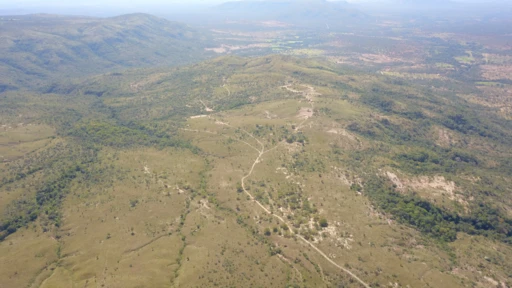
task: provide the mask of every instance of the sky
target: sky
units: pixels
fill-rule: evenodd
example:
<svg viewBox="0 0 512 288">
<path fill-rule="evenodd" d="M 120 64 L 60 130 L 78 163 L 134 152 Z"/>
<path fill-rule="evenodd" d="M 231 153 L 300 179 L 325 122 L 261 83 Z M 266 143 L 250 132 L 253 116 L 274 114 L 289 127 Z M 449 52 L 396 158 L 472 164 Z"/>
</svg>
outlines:
<svg viewBox="0 0 512 288">
<path fill-rule="evenodd" d="M 186 13 L 190 11 L 194 11 L 198 8 L 202 9 L 233 0 L 0 0 L 0 14 L 6 15 L 19 14 L 44 13 L 61 14 L 77 14 L 101 16 L 110 16 L 115 14 L 137 12 L 154 13 L 158 13 L 160 8 L 165 8 L 166 11 L 174 11 L 174 13 Z M 512 0 L 446 0 L 446 1 L 469 2 L 493 2 L 512 3 Z M 344 0 L 353 3 L 382 3 L 386 1 L 403 1 L 401 0 Z M 416 1 L 422 4 L 427 4 L 430 0 L 407 0 L 410 1 Z M 260 0 L 246 0 L 249 1 L 262 1 Z M 280 1 L 278 0 L 269 0 L 272 1 Z"/>
<path fill-rule="evenodd" d="M 25 7 L 44 6 L 48 7 L 53 6 L 53 7 L 88 6 L 113 6 L 124 7 L 144 5 L 164 5 L 168 6 L 174 4 L 178 4 L 182 5 L 186 4 L 213 5 L 225 2 L 225 0 L 153 0 L 133 0 L 129 1 L 125 0 L 71 0 L 73 1 L 65 0 L 0 0 L 0 9 L 12 7 Z"/>
<path fill-rule="evenodd" d="M 4 6 L 16 5 L 20 6 L 29 5 L 49 5 L 47 6 L 54 5 L 102 5 L 106 4 L 110 5 L 121 6 L 133 4 L 155 4 L 186 3 L 209 4 L 213 4 L 225 2 L 227 1 L 223 0 L 168 0 L 134 0 L 130 1 L 122 0 L 76 0 L 72 1 L 58 0 L 0 0 L 0 3 Z"/>
<path fill-rule="evenodd" d="M 76 0 L 72 1 L 60 0 L 0 0 L 0 4 L 3 6 L 16 6 L 35 5 L 39 6 L 46 5 L 75 5 L 73 6 L 82 5 L 97 5 L 101 4 L 103 5 L 107 4 L 108 5 L 123 6 L 133 4 L 168 4 L 172 3 L 191 4 L 191 3 L 198 4 L 214 4 L 226 2 L 231 0 L 134 0 L 130 1 L 124 0 Z M 489 2 L 495 0 L 451 0 L 458 2 Z M 378 2 L 382 0 L 349 0 L 346 2 Z M 501 0 L 502 3 L 508 0 Z"/>
<path fill-rule="evenodd" d="M 158 13 L 158 7 L 174 8 L 175 11 L 185 12 L 190 11 L 198 7 L 208 7 L 225 2 L 227 0 L 0 0 L 0 14 L 7 15 L 40 13 L 63 14 L 72 14 L 99 16 L 110 16 L 125 13 L 139 12 L 152 13 Z"/>
</svg>

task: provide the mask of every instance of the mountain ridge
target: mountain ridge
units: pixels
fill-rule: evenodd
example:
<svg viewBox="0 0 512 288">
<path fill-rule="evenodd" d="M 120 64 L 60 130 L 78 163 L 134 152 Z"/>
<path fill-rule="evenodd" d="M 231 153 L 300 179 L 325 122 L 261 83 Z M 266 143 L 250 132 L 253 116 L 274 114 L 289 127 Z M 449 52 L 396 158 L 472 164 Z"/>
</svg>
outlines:
<svg viewBox="0 0 512 288">
<path fill-rule="evenodd" d="M 7 87 L 24 86 L 32 87 L 49 79 L 60 73 L 75 77 L 130 67 L 141 67 L 157 65 L 173 65 L 189 63 L 208 56 L 203 49 L 209 36 L 185 25 L 146 14 L 137 13 L 105 18 L 66 16 L 55 17 L 49 14 L 40 14 L 2 18 L 1 25 L 5 41 L 0 47 L 0 70 L 5 76 L 0 84 Z"/>
</svg>

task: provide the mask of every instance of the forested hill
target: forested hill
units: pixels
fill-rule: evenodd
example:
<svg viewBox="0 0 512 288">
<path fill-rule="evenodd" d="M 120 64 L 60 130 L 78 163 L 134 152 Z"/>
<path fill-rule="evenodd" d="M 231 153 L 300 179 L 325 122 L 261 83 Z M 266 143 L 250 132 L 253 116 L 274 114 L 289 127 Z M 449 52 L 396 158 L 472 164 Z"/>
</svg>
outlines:
<svg viewBox="0 0 512 288">
<path fill-rule="evenodd" d="M 17 89 L 22 86 L 33 88 L 43 82 L 64 76 L 80 76 L 105 72 L 127 67 L 135 67 L 184 64 L 207 57 L 203 49 L 206 43 L 211 40 L 208 35 L 182 24 L 145 14 L 132 14 L 109 18 L 99 18 L 60 16 L 39 14 L 23 16 L 7 16 L 0 19 L 0 32 L 2 39 L 0 46 L 0 91 Z"/>
</svg>

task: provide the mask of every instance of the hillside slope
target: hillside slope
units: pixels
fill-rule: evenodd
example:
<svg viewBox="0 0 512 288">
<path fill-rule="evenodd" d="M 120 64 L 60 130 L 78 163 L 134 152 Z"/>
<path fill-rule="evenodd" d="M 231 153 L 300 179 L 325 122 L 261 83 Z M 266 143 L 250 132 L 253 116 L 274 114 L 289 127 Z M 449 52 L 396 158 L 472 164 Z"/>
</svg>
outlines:
<svg viewBox="0 0 512 288">
<path fill-rule="evenodd" d="M 203 49 L 208 39 L 207 35 L 183 25 L 145 14 L 133 14 L 110 18 L 95 18 L 47 15 L 38 15 L 3 17 L 0 21 L 0 31 L 3 40 L 0 44 L 0 91 L 22 87 L 34 87 L 46 81 L 64 76 L 81 76 L 100 73 L 128 67 L 161 66 L 189 63 L 207 57 Z"/>
<path fill-rule="evenodd" d="M 379 75 L 357 72 L 322 61 L 279 56 L 256 58 L 222 57 L 190 66 L 171 69 L 138 69 L 95 76 L 79 82 L 56 85 L 49 94 L 4 93 L 2 102 L 0 148 L 4 160 L 0 165 L 0 234 L 1 286 L 12 287 L 216 287 L 494 287 L 510 285 L 512 256 L 511 123 L 491 110 L 464 100 L 452 91 L 479 92 L 462 83 L 430 83 L 424 86 Z"/>
</svg>

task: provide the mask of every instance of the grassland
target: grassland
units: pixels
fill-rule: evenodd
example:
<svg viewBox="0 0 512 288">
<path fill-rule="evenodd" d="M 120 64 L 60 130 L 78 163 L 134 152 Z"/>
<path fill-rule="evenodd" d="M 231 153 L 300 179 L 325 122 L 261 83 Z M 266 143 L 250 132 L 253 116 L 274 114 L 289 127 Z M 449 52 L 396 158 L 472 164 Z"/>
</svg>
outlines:
<svg viewBox="0 0 512 288">
<path fill-rule="evenodd" d="M 473 57 L 473 53 L 470 51 L 466 51 L 466 54 L 468 55 L 456 57 L 454 58 L 461 63 L 466 64 L 471 64 L 475 62 L 475 58 Z"/>
<path fill-rule="evenodd" d="M 286 55 L 255 58 L 223 57 L 189 67 L 134 70 L 54 84 L 47 94 L 3 92 L 1 144 L 2 153 L 1 176 L 2 243 L 0 241 L 1 285 L 8 287 L 246 287 L 330 287 L 335 286 L 454 287 L 510 285 L 512 252 L 509 241 L 510 206 L 511 132 L 508 120 L 459 96 L 415 83 L 394 82 L 394 75 L 367 74 L 318 60 L 293 58 Z M 455 217 L 481 223 L 462 226 L 449 221 Z M 439 217 L 431 211 L 453 217 L 444 219 L 440 227 L 428 217 Z M 451 84 L 462 95 L 468 88 Z"/>
</svg>

